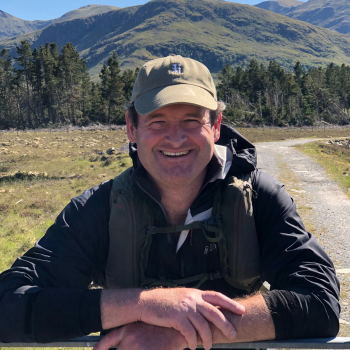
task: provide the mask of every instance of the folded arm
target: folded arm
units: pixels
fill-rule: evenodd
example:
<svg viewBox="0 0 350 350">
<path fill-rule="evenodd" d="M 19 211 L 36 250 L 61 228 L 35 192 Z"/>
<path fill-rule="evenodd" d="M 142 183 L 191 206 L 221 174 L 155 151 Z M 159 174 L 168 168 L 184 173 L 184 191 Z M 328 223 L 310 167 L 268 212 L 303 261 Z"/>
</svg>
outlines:
<svg viewBox="0 0 350 350">
<path fill-rule="evenodd" d="M 129 349 L 138 350 L 149 350 L 159 348 L 166 350 L 178 350 L 183 349 L 189 345 L 183 335 L 178 331 L 172 328 L 166 328 L 147 324 L 140 322 L 136 322 L 112 331 L 105 336 L 95 348 L 94 350 L 106 350 L 117 344 L 119 350 L 125 350 Z M 255 295 L 243 300 L 239 300 L 239 303 L 245 306 L 246 312 L 242 315 L 238 315 L 230 311 L 222 310 L 225 316 L 237 331 L 235 339 L 229 338 L 225 335 L 212 323 L 210 325 L 212 335 L 213 343 L 227 343 L 274 339 L 275 337 L 275 330 L 272 318 L 262 295 Z M 203 345 L 202 338 L 198 335 L 198 345 Z"/>
</svg>

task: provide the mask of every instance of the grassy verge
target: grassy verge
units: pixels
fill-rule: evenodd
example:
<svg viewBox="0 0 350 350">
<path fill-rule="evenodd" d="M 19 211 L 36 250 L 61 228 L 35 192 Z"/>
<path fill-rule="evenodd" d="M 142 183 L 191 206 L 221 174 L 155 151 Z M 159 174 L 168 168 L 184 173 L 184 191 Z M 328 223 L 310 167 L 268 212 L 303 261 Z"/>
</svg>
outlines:
<svg viewBox="0 0 350 350">
<path fill-rule="evenodd" d="M 350 148 L 348 147 L 340 146 L 336 144 L 328 144 L 324 141 L 322 142 L 314 142 L 296 146 L 298 148 L 313 159 L 322 166 L 323 166 L 329 176 L 339 184 L 343 188 L 345 193 L 350 197 Z"/>
<path fill-rule="evenodd" d="M 254 143 L 257 142 L 263 142 L 278 141 L 290 139 L 307 138 L 314 138 L 316 139 L 321 138 L 344 137 L 350 137 L 350 129 L 344 128 L 333 128 L 325 129 L 313 128 L 315 129 L 307 128 L 242 128 L 237 128 L 237 132 L 238 131 L 250 141 Z"/>
</svg>

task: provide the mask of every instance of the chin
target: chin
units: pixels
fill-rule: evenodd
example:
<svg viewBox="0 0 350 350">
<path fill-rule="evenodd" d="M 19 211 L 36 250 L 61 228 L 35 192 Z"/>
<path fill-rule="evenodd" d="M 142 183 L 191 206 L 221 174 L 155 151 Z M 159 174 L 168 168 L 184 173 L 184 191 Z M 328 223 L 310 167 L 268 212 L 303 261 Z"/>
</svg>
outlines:
<svg viewBox="0 0 350 350">
<path fill-rule="evenodd" d="M 182 172 L 177 169 L 176 170 L 163 173 L 160 173 L 160 177 L 161 181 L 165 182 L 170 183 L 173 185 L 177 183 L 182 184 L 192 180 L 198 176 L 197 174 L 189 174 L 183 171 Z"/>
</svg>

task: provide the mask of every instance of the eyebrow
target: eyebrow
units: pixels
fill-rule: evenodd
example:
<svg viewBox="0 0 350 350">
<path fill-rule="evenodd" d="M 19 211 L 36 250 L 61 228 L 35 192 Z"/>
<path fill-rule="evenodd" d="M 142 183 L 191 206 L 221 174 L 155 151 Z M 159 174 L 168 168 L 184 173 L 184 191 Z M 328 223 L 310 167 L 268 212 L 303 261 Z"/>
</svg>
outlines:
<svg viewBox="0 0 350 350">
<path fill-rule="evenodd" d="M 202 114 L 200 113 L 187 113 L 186 112 L 185 117 L 190 117 L 198 119 L 200 119 L 202 118 Z M 150 120 L 157 118 L 161 118 L 165 116 L 165 114 L 161 113 L 157 113 L 153 115 L 149 115 L 147 119 Z"/>
</svg>

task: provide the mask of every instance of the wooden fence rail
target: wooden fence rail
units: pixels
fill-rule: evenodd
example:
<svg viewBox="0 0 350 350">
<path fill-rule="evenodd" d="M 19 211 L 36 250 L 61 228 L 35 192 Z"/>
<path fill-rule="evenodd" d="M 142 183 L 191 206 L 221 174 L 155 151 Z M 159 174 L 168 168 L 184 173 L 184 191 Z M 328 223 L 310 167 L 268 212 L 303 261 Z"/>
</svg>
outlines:
<svg viewBox="0 0 350 350">
<path fill-rule="evenodd" d="M 337 337 L 335 338 L 326 338 L 304 339 L 282 340 L 263 341 L 242 343 L 222 344 L 214 344 L 212 349 L 257 349 L 261 350 L 266 349 L 337 349 L 350 349 L 350 337 Z M 45 348 L 43 347 L 74 348 L 81 347 L 85 348 L 94 347 L 102 337 L 100 336 L 85 336 L 83 337 L 75 338 L 68 341 L 41 344 L 43 343 L 0 343 L 0 347 L 12 348 L 23 347 L 32 347 Z"/>
</svg>

